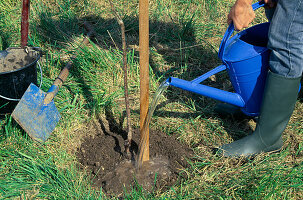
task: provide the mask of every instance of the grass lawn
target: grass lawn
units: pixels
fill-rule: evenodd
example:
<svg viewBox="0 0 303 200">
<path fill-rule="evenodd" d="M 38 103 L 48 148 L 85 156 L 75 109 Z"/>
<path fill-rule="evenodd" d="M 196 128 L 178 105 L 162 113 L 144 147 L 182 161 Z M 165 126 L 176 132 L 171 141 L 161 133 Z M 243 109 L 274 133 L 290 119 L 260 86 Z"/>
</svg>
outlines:
<svg viewBox="0 0 303 200">
<path fill-rule="evenodd" d="M 51 137 L 43 144 L 33 142 L 9 114 L 0 116 L 0 199 L 107 199 L 100 188 L 93 187 L 92 176 L 89 172 L 79 167 L 76 152 L 85 137 L 90 136 L 90 132 L 80 132 L 90 122 L 105 118 L 105 110 L 110 110 L 116 120 L 120 119 L 122 128 L 126 128 L 123 82 L 122 57 L 120 28 L 111 11 L 109 2 L 105 0 L 32 0 L 30 14 L 30 33 L 28 45 L 41 48 L 44 56 L 40 59 L 43 75 L 42 89 L 46 92 L 62 68 L 72 56 L 76 55 L 71 73 L 55 98 L 55 103 L 62 117 Z M 175 88 L 169 88 L 163 95 L 151 121 L 150 129 L 161 131 L 169 135 L 176 135 L 181 143 L 188 145 L 195 152 L 195 157 L 188 160 L 190 167 L 182 170 L 186 177 L 178 184 L 165 191 L 148 192 L 137 189 L 125 192 L 124 199 L 303 199 L 303 115 L 303 99 L 298 99 L 294 113 L 283 136 L 284 144 L 282 152 L 274 154 L 262 154 L 250 161 L 215 157 L 210 148 L 241 138 L 255 127 L 255 121 L 246 119 L 221 118 L 212 111 L 217 101 Z M 150 94 L 154 93 L 162 82 L 171 76 L 190 80 L 221 64 L 217 55 L 221 39 L 227 27 L 226 17 L 233 0 L 150 0 Z M 138 1 L 130 0 L 117 1 L 113 0 L 118 12 L 123 18 L 126 28 L 127 53 L 129 74 L 128 75 L 132 124 L 135 130 L 139 127 L 139 90 L 139 44 Z M 21 0 L 0 0 L 0 50 L 20 45 Z M 96 30 L 95 40 L 87 47 L 78 47 L 86 32 L 82 25 L 84 21 L 90 22 Z M 222 72 L 204 83 L 219 88 L 230 88 L 226 73 Z M 254 24 L 266 21 L 263 9 L 259 9 Z"/>
</svg>

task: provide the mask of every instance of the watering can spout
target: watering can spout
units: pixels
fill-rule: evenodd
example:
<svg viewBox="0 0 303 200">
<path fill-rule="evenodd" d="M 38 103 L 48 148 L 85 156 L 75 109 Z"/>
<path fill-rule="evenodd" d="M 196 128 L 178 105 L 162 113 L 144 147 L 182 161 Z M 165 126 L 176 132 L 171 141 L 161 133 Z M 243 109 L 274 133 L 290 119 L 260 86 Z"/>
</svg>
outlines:
<svg viewBox="0 0 303 200">
<path fill-rule="evenodd" d="M 188 81 L 172 77 L 171 77 L 167 79 L 167 83 L 172 86 L 185 90 L 192 92 L 221 101 L 227 103 L 243 108 L 245 106 L 245 102 L 239 94 L 226 91 L 215 88 L 208 86 L 200 84 L 194 81 Z"/>
</svg>

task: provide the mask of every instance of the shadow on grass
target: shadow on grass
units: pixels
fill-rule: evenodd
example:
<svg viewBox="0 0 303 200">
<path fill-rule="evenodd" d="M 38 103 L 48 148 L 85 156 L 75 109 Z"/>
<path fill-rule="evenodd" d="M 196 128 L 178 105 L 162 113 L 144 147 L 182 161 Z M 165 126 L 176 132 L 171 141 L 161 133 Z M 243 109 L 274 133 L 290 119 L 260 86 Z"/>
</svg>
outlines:
<svg viewBox="0 0 303 200">
<path fill-rule="evenodd" d="M 220 64 L 216 52 L 212 46 L 205 42 L 198 40 L 195 34 L 193 24 L 189 23 L 183 26 L 181 25 L 159 21 L 150 21 L 150 66 L 155 78 L 161 82 L 172 75 L 182 79 L 191 80 L 207 72 Z M 40 14 L 40 22 L 36 28 L 39 33 L 38 40 L 44 43 L 48 43 L 55 48 L 64 48 L 61 44 L 65 44 L 72 41 L 77 36 L 79 36 L 86 32 L 82 26 L 84 21 L 90 22 L 94 27 L 96 34 L 94 41 L 97 45 L 104 49 L 113 48 L 121 48 L 122 40 L 121 42 L 120 28 L 115 19 L 106 19 L 93 15 L 80 18 L 76 16 L 58 20 L 45 13 Z M 163 117 L 166 116 L 174 116 L 185 119 L 194 118 L 202 114 L 207 117 L 218 117 L 211 111 L 216 103 L 214 100 L 202 97 L 195 94 L 170 87 L 165 95 L 170 102 L 185 102 L 189 99 L 193 99 L 194 105 L 201 110 L 195 113 L 167 112 L 155 112 L 155 115 Z M 126 41 L 128 45 L 128 50 L 135 49 L 135 58 L 139 57 L 138 47 L 139 45 L 139 22 L 137 18 L 127 16 L 123 18 L 126 29 Z M 80 86 L 84 96 L 87 102 L 97 102 L 90 89 L 89 85 L 83 77 L 83 72 L 78 69 L 75 62 L 75 66 L 70 73 L 76 80 Z M 118 123 L 111 112 L 107 107 L 107 119 L 109 123 L 115 130 L 110 130 L 126 138 L 126 133 L 122 129 L 122 125 L 125 117 L 124 113 Z M 228 77 L 226 73 L 222 72 L 216 76 L 215 80 L 206 79 L 203 84 L 220 89 L 224 89 L 224 83 Z M 231 135 L 234 139 L 238 138 L 238 134 L 231 130 Z M 222 117 L 223 125 L 230 123 L 230 119 L 226 120 Z M 89 107 L 91 111 L 95 108 Z M 165 105 L 158 105 L 159 108 Z M 139 110 L 133 112 L 139 113 Z"/>
</svg>

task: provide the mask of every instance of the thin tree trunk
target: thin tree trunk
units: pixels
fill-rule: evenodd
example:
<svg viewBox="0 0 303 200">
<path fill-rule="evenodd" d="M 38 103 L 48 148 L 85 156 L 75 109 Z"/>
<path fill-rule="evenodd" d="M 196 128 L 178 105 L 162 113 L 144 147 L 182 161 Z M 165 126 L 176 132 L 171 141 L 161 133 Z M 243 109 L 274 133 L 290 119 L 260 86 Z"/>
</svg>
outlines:
<svg viewBox="0 0 303 200">
<path fill-rule="evenodd" d="M 125 152 L 129 157 L 130 155 L 130 149 L 132 138 L 132 132 L 131 119 L 129 103 L 128 85 L 127 58 L 126 42 L 125 31 L 125 27 L 124 23 L 122 19 L 117 12 L 113 4 L 112 0 L 109 0 L 110 6 L 111 4 L 111 9 L 117 21 L 120 26 L 121 30 L 122 45 L 123 55 L 123 61 L 124 81 L 124 92 L 126 109 L 127 125 L 127 139 L 125 142 Z"/>
</svg>

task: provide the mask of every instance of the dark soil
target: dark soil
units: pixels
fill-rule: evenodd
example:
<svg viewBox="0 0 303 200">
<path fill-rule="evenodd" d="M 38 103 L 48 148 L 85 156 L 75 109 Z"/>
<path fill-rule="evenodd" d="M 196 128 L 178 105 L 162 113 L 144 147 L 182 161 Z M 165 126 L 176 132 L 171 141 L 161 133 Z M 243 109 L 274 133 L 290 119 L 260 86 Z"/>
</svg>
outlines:
<svg viewBox="0 0 303 200">
<path fill-rule="evenodd" d="M 159 131 L 150 130 L 150 162 L 144 162 L 143 166 L 138 170 L 135 166 L 134 157 L 135 159 L 138 152 L 138 145 L 140 140 L 139 131 L 135 130 L 131 147 L 131 151 L 133 154 L 133 160 L 131 161 L 126 159 L 123 153 L 124 151 L 124 140 L 126 137 L 126 133 L 116 127 L 110 127 L 111 131 L 107 130 L 106 129 L 101 120 L 99 122 L 87 127 L 87 130 L 81 130 L 84 131 L 95 132 L 91 136 L 86 138 L 79 149 L 76 154 L 80 163 L 91 173 L 95 187 L 99 188 L 101 187 L 104 192 L 109 195 L 121 196 L 124 190 L 131 192 L 130 191 L 139 184 L 142 188 L 148 191 L 159 190 L 164 190 L 181 180 L 182 176 L 181 170 L 190 166 L 185 159 L 193 156 L 192 150 L 178 141 L 175 135 L 168 135 Z"/>
<path fill-rule="evenodd" d="M 32 63 L 37 59 L 37 55 L 38 56 L 36 51 L 31 51 L 30 48 L 28 52 L 27 53 L 24 49 L 18 48 L 10 48 L 5 51 L 0 52 L 0 73 L 7 72 L 11 72 L 15 71 Z"/>
</svg>

